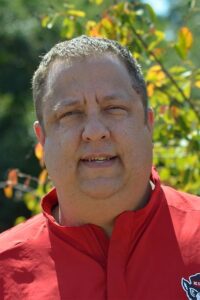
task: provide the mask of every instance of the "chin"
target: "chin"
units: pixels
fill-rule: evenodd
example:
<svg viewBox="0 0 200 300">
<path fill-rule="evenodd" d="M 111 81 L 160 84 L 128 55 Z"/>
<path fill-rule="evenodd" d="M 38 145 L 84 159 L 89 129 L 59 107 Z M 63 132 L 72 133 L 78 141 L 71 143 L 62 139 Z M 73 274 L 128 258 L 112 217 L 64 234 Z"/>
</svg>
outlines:
<svg viewBox="0 0 200 300">
<path fill-rule="evenodd" d="M 119 191 L 120 187 L 116 182 L 113 182 L 108 179 L 103 178 L 105 179 L 100 178 L 100 179 L 94 181 L 81 183 L 83 184 L 81 186 L 81 191 L 88 196 L 92 198 L 100 199 L 104 199 L 109 198 Z"/>
</svg>

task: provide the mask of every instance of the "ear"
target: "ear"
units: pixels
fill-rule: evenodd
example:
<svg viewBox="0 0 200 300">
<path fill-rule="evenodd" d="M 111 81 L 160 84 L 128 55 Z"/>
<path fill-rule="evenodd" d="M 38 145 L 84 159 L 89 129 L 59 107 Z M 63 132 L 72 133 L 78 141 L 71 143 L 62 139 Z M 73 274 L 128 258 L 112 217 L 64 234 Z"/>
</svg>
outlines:
<svg viewBox="0 0 200 300">
<path fill-rule="evenodd" d="M 45 134 L 43 129 L 39 122 L 40 121 L 35 121 L 33 125 L 34 131 L 38 141 L 42 146 L 44 146 L 45 140 Z"/>
<path fill-rule="evenodd" d="M 154 120 L 154 113 L 152 108 L 148 108 L 147 115 L 147 124 L 151 133 L 152 134 L 153 134 Z"/>
<path fill-rule="evenodd" d="M 189 290 L 189 284 L 187 280 L 183 279 L 182 280 L 182 286 L 186 292 L 187 291 Z"/>
</svg>

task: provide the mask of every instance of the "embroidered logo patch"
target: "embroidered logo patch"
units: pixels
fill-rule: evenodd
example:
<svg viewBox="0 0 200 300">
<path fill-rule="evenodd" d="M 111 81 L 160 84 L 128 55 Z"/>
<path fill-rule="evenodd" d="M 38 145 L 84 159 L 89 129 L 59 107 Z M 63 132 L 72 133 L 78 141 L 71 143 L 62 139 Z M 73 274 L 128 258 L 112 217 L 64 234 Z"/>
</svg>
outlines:
<svg viewBox="0 0 200 300">
<path fill-rule="evenodd" d="M 198 274 L 192 275 L 189 277 L 189 281 L 183 278 L 182 279 L 181 283 L 183 288 L 186 293 L 187 296 L 189 300 L 200 300 L 200 273 L 196 273 Z"/>
</svg>

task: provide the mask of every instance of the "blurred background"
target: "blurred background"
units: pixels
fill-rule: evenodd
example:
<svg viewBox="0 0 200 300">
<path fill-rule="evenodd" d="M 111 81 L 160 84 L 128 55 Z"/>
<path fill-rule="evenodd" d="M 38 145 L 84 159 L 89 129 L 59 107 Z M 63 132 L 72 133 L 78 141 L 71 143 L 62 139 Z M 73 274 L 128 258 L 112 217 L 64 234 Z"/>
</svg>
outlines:
<svg viewBox="0 0 200 300">
<path fill-rule="evenodd" d="M 51 185 L 42 158 L 42 149 L 36 142 L 32 127 L 35 117 L 31 92 L 31 80 L 42 56 L 57 42 L 83 34 L 106 37 L 117 40 L 123 45 L 128 47 L 141 64 L 147 84 L 149 98 L 156 115 L 156 123 L 154 137 L 154 162 L 164 183 L 168 184 L 184 191 L 200 195 L 200 58 L 199 54 L 200 38 L 200 2 L 192 0 L 173 0 L 125 1 L 87 0 L 54 1 L 50 0 L 43 1 L 35 0 L 16 0 L 12 1 L 0 0 L 0 232 L 5 230 L 39 212 L 40 208 L 39 202 L 42 195 L 50 189 Z"/>
</svg>

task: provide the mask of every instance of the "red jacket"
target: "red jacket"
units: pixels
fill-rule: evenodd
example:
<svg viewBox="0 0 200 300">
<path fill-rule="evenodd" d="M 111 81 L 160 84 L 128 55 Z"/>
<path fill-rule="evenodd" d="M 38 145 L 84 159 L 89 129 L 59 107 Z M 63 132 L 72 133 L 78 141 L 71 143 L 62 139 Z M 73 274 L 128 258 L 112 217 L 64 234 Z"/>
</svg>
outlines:
<svg viewBox="0 0 200 300">
<path fill-rule="evenodd" d="M 69 300 L 189 300 L 190 285 L 200 290 L 200 198 L 176 191 L 172 188 L 160 186 L 159 180 L 155 174 L 153 179 L 155 187 L 149 202 L 146 207 L 137 211 L 126 211 L 119 215 L 116 220 L 112 236 L 109 240 L 100 227 L 89 224 L 78 227 L 67 227 L 58 225 L 51 214 L 51 208 L 58 202 L 55 189 L 45 196 L 42 203 L 43 213 L 36 216 L 24 223 L 19 225 L 0 235 L 0 300 L 55 300 L 60 299 Z"/>
</svg>

